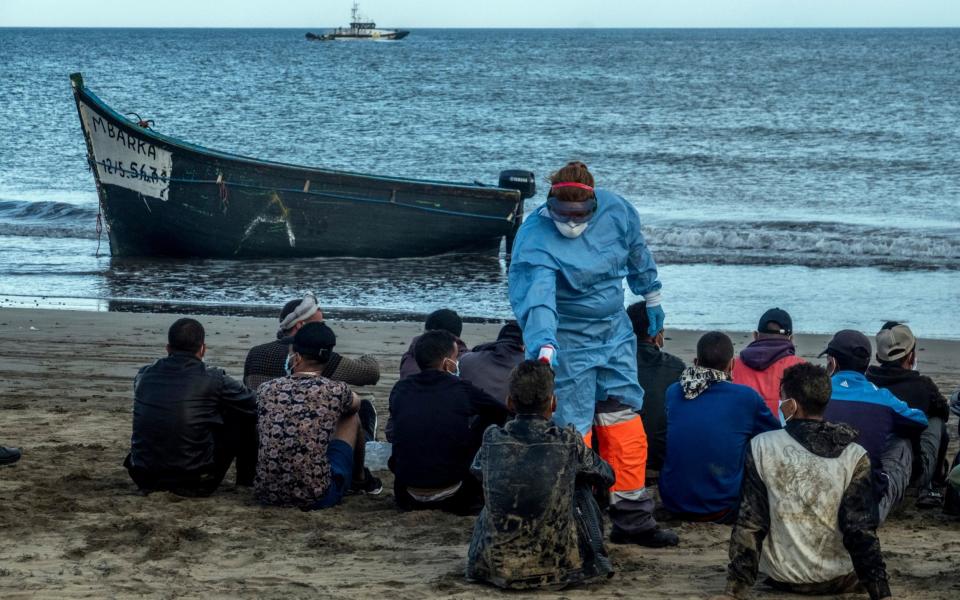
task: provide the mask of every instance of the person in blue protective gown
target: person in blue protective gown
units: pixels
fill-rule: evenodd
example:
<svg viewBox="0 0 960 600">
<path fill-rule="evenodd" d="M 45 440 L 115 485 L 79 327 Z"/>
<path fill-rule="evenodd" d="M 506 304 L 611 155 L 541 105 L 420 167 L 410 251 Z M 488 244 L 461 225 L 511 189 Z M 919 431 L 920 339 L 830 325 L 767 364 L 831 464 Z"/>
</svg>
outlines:
<svg viewBox="0 0 960 600">
<path fill-rule="evenodd" d="M 652 514 L 655 503 L 645 486 L 647 442 L 641 419 L 635 411 L 642 407 L 643 391 L 638 383 L 636 358 L 637 342 L 624 306 L 624 278 L 634 293 L 645 297 L 652 336 L 662 328 L 664 316 L 660 303 L 660 287 L 656 264 L 644 240 L 637 210 L 619 195 L 603 189 L 594 189 L 594 178 L 584 163 L 571 162 L 552 175 L 547 202 L 532 212 L 519 229 L 514 244 L 508 276 L 510 303 L 523 332 L 527 356 L 548 362 L 555 368 L 557 409 L 553 419 L 561 426 L 572 425 L 614 470 L 616 478 L 610 495 L 611 540 L 616 543 L 633 543 L 656 547 L 675 545 L 679 540 L 672 531 L 659 528 Z"/>
</svg>

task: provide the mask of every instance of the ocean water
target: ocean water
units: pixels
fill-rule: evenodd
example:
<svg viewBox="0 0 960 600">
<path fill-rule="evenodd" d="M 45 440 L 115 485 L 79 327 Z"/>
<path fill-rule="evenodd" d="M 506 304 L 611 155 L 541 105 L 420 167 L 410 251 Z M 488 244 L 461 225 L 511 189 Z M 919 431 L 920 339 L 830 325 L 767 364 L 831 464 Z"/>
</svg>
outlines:
<svg viewBox="0 0 960 600">
<path fill-rule="evenodd" d="M 504 259 L 458 256 L 410 260 L 313 259 L 290 261 L 250 261 L 111 259 L 105 235 L 97 256 L 96 195 L 67 75 L 81 70 L 89 87 L 120 112 L 133 112 L 155 121 L 157 130 L 197 144 L 267 159 L 378 174 L 494 183 L 501 168 L 530 168 L 541 178 L 574 157 L 589 164 L 599 182 L 635 203 L 661 270 L 668 327 L 751 330 L 763 309 L 777 305 L 791 310 L 798 331 L 825 332 L 852 326 L 872 333 L 887 319 L 908 320 L 920 336 L 960 339 L 960 68 L 960 30 L 420 30 L 395 43 L 308 43 L 300 30 L 0 29 L 0 304 L 104 309 L 144 302 L 223 304 L 266 312 L 307 288 L 317 292 L 325 306 L 416 313 L 447 306 L 477 317 L 509 317 Z M 530 211 L 544 198 L 542 193 L 526 205 Z"/>
</svg>

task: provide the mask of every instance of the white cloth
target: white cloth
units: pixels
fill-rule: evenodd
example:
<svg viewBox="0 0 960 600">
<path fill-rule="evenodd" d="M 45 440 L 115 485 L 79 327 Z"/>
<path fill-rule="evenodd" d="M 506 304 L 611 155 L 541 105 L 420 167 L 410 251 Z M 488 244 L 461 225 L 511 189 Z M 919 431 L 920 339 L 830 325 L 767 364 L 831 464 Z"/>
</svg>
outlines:
<svg viewBox="0 0 960 600">
<path fill-rule="evenodd" d="M 867 454 L 857 443 L 850 443 L 837 458 L 825 458 L 812 453 L 782 429 L 759 434 L 750 442 L 757 470 L 767 489 L 770 514 L 770 529 L 762 550 L 759 569 L 775 580 L 790 583 L 819 583 L 850 574 L 854 569 L 848 552 L 843 545 L 838 516 L 842 498 L 853 477 L 858 462 Z"/>
</svg>

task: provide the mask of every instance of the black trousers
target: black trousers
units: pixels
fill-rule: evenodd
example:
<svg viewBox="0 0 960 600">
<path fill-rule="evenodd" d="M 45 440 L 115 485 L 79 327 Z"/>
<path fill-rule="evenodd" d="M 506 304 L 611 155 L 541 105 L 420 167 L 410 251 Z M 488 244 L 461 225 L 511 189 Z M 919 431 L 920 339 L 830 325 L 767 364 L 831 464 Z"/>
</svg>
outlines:
<svg viewBox="0 0 960 600">
<path fill-rule="evenodd" d="M 154 491 L 169 491 L 178 495 L 190 497 L 203 497 L 211 495 L 220 485 L 232 463 L 236 460 L 237 485 L 252 485 L 255 473 L 259 443 L 256 426 L 256 420 L 252 418 L 227 417 L 223 426 L 214 431 L 214 463 L 203 469 L 192 471 L 172 470 L 160 471 L 134 466 L 128 453 L 124 463 L 131 478 L 141 490 L 148 493 Z"/>
</svg>

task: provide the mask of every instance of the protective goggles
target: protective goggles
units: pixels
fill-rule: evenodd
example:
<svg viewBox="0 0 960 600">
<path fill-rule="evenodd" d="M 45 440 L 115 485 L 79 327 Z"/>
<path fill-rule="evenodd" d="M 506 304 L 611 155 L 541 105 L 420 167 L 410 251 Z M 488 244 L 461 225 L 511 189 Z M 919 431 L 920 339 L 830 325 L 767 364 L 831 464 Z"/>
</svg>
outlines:
<svg viewBox="0 0 960 600">
<path fill-rule="evenodd" d="M 583 202 L 569 202 L 560 200 L 551 195 L 547 198 L 547 209 L 550 217 L 557 222 L 580 224 L 589 221 L 597 210 L 597 200 L 595 195 Z M 556 189 L 566 187 L 574 187 L 594 192 L 593 188 L 584 184 L 572 182 L 562 182 L 551 186 L 551 193 Z"/>
</svg>

